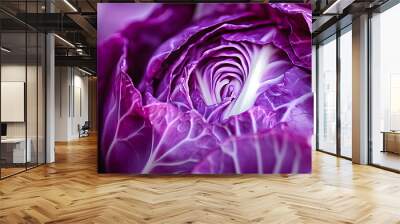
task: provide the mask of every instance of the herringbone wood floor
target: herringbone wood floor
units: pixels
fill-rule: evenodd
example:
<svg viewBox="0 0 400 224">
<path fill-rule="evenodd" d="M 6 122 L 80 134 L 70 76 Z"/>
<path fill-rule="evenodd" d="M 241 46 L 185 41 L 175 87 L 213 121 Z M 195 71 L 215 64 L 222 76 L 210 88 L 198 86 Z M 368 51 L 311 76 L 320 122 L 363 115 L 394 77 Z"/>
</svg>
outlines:
<svg viewBox="0 0 400 224">
<path fill-rule="evenodd" d="M 321 153 L 314 153 L 313 171 L 312 175 L 274 176 L 228 176 L 140 177 L 121 175 L 98 175 L 96 168 L 96 139 L 92 137 L 80 141 L 57 145 L 57 163 L 40 167 L 7 179 L 0 181 L 0 223 L 158 223 L 211 223 L 215 224 L 226 223 L 371 223 L 375 224 L 400 223 L 400 175 L 367 166 L 352 165 L 351 162 Z"/>
</svg>

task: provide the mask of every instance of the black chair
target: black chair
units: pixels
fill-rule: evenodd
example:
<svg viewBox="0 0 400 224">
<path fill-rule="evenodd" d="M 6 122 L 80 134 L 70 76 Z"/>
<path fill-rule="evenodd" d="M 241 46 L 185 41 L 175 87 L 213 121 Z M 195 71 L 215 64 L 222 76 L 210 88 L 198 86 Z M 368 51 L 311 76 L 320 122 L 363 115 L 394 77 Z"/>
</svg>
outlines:
<svg viewBox="0 0 400 224">
<path fill-rule="evenodd" d="M 84 125 L 81 126 L 79 125 L 78 124 L 79 138 L 84 137 L 85 137 L 89 136 L 89 132 L 90 128 L 89 121 L 85 121 Z"/>
</svg>

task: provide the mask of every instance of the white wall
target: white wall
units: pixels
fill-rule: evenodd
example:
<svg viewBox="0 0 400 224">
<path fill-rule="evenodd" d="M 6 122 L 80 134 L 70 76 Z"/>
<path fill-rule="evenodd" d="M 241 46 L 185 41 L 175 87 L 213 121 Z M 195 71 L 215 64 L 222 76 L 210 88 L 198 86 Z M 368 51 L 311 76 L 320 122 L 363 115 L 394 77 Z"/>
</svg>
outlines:
<svg viewBox="0 0 400 224">
<path fill-rule="evenodd" d="M 14 64 L 11 64 L 7 65 L 2 65 L 1 68 L 1 81 L 12 81 L 25 82 L 26 69 L 25 64 L 23 65 Z M 12 123 L 7 123 L 7 136 L 10 137 L 25 137 L 25 123 L 23 122 L 10 122 Z M 1 108 L 1 110 L 7 110 L 7 108 Z M 28 70 L 32 69 L 28 67 Z"/>
<path fill-rule="evenodd" d="M 79 137 L 78 128 L 77 129 L 78 125 L 83 125 L 85 121 L 88 121 L 88 80 L 87 76 L 82 76 L 82 73 L 79 72 L 77 76 L 76 72 L 78 70 L 75 70 L 74 81 L 73 86 L 74 84 L 73 100 L 74 98 L 74 108 L 72 108 L 73 113 L 72 113 L 71 128 L 72 126 L 71 135 L 75 138 Z"/>
<path fill-rule="evenodd" d="M 76 68 L 68 67 L 56 67 L 55 100 L 55 141 L 67 141 L 79 138 L 78 125 L 83 125 L 85 121 L 88 121 L 88 77 L 86 76 Z"/>
<path fill-rule="evenodd" d="M 69 95 L 68 97 L 70 80 L 69 73 L 69 68 L 65 67 L 56 67 L 55 70 L 55 128 L 55 141 L 67 141 L 69 137 L 68 138 L 69 127 L 68 123 L 69 111 L 68 112 L 69 104 Z"/>
<path fill-rule="evenodd" d="M 30 74 L 36 74 L 36 66 L 29 66 L 25 67 L 25 65 L 15 64 L 7 64 L 1 66 L 1 81 L 7 82 L 8 81 L 26 82 L 25 77 L 26 79 L 26 68 L 28 73 L 29 85 L 36 85 L 36 80 L 31 80 Z M 7 122 L 7 133 L 8 137 L 25 137 L 25 122 Z M 36 101 L 36 88 L 27 88 L 27 95 L 28 99 L 27 100 L 28 106 L 35 107 L 37 106 Z M 36 113 L 27 113 L 28 122 L 34 121 L 36 123 L 37 118 Z M 34 125 L 32 124 L 28 124 L 28 129 Z M 1 108 L 1 110 L 7 110 L 7 108 Z M 32 105 L 31 102 L 36 102 Z M 29 111 L 28 112 L 32 111 L 32 107 Z M 34 129 L 36 130 L 36 124 Z M 29 131 L 28 136 L 29 138 Z"/>
</svg>

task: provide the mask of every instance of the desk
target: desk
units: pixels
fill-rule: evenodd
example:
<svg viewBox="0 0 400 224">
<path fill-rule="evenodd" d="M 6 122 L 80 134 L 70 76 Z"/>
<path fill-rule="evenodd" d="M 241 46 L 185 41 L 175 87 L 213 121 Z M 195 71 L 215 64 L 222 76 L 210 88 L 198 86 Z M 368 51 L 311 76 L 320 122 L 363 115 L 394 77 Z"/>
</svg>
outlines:
<svg viewBox="0 0 400 224">
<path fill-rule="evenodd" d="M 400 132 L 388 131 L 384 132 L 382 132 L 383 134 L 383 152 L 390 152 L 398 154 L 400 154 Z"/>
<path fill-rule="evenodd" d="M 31 146 L 32 142 L 30 138 L 29 138 L 25 141 L 25 138 L 4 138 L 6 139 L 1 139 L 1 143 L 2 157 L 6 159 L 7 162 L 14 163 L 20 163 L 31 162 Z M 28 143 L 26 149 L 26 153 L 25 150 L 25 143 L 26 142 Z"/>
</svg>

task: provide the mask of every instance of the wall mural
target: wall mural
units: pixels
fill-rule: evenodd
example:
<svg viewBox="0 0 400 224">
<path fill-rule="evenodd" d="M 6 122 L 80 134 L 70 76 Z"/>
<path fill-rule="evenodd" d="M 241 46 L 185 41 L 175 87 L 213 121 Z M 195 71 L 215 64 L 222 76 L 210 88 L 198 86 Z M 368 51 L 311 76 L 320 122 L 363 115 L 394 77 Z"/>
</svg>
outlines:
<svg viewBox="0 0 400 224">
<path fill-rule="evenodd" d="M 311 88 L 311 6 L 307 4 L 260 3 L 254 4 L 187 4 L 133 3 L 107 4 L 99 4 L 98 21 L 98 88 L 99 110 L 99 173 L 176 174 L 309 173 L 311 169 L 311 138 L 313 131 L 313 94 Z"/>
</svg>

